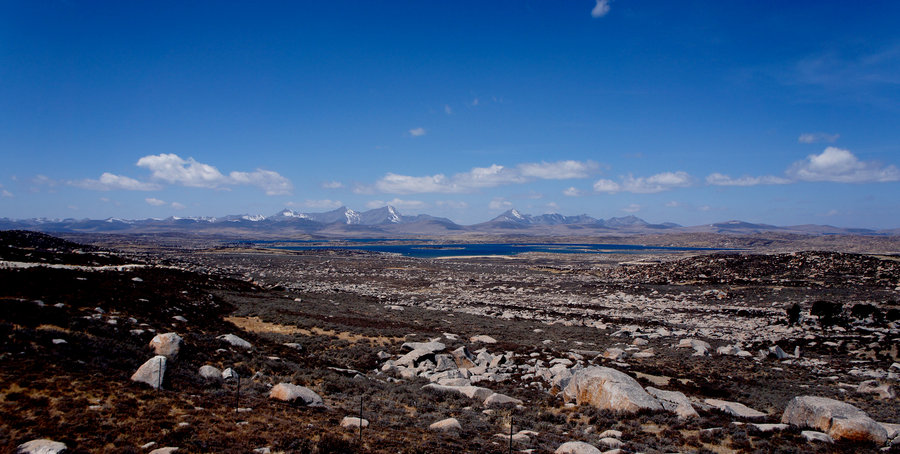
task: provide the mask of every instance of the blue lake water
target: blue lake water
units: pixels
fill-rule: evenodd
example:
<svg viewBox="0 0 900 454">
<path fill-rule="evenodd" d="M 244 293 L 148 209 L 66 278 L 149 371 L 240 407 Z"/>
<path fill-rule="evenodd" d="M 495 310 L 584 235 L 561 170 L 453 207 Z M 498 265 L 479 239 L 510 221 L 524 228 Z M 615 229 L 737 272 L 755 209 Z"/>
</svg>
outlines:
<svg viewBox="0 0 900 454">
<path fill-rule="evenodd" d="M 612 244 L 572 244 L 542 243 L 505 243 L 483 244 L 466 243 L 462 244 L 355 244 L 330 245 L 326 244 L 289 246 L 274 246 L 278 249 L 298 251 L 323 250 L 347 250 L 392 253 L 409 257 L 432 258 L 471 256 L 510 256 L 528 252 L 535 252 L 569 254 L 600 254 L 619 253 L 709 251 L 722 249 L 704 248 L 670 247 Z"/>
</svg>

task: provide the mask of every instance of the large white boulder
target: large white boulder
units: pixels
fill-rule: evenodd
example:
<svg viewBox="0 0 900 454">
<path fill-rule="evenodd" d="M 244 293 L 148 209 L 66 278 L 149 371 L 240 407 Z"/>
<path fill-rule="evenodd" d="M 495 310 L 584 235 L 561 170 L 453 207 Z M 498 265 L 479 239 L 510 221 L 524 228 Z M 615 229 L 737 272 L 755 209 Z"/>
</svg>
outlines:
<svg viewBox="0 0 900 454">
<path fill-rule="evenodd" d="M 279 383 L 273 387 L 270 391 L 269 397 L 275 399 L 287 402 L 294 402 L 301 403 L 306 406 L 313 407 L 325 407 L 323 400 L 317 393 L 306 387 L 287 383 Z"/>
<path fill-rule="evenodd" d="M 158 334 L 149 342 L 149 347 L 153 349 L 156 355 L 162 355 L 174 360 L 178 354 L 183 340 L 179 335 L 173 332 L 168 332 L 170 333 Z"/>
<path fill-rule="evenodd" d="M 813 396 L 797 396 L 789 402 L 782 417 L 782 422 L 787 424 L 818 429 L 835 439 L 843 439 L 857 441 L 871 441 L 880 445 L 886 443 L 888 436 L 887 431 L 864 412 L 851 404 L 828 398 Z"/>
<path fill-rule="evenodd" d="M 497 393 L 493 393 L 484 400 L 483 404 L 487 407 L 498 407 L 510 405 L 514 406 L 516 405 L 520 405 L 523 403 L 522 401 L 503 394 Z"/>
<path fill-rule="evenodd" d="M 602 454 L 602 452 L 597 448 L 587 443 L 578 441 L 570 441 L 561 445 L 555 450 L 555 454 Z"/>
<path fill-rule="evenodd" d="M 611 368 L 592 366 L 576 372 L 563 392 L 563 398 L 567 401 L 574 401 L 578 404 L 587 403 L 601 409 L 607 409 L 615 411 L 634 412 L 644 409 L 655 410 L 663 410 L 662 405 L 653 397 L 646 392 L 635 379 L 622 372 Z"/>
<path fill-rule="evenodd" d="M 47 439 L 35 439 L 18 445 L 16 452 L 18 454 L 54 454 L 63 453 L 67 448 L 65 444 Z"/>
<path fill-rule="evenodd" d="M 135 373 L 131 377 L 131 381 L 139 382 L 147 384 L 156 389 L 161 388 L 167 365 L 167 357 L 162 355 L 157 355 L 143 363 Z"/>
</svg>

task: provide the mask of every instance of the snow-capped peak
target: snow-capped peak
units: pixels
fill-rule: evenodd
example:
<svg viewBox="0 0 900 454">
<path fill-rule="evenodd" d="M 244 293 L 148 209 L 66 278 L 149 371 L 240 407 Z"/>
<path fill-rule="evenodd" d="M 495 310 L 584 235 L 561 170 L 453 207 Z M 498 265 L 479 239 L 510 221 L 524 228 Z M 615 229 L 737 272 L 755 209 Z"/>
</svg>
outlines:
<svg viewBox="0 0 900 454">
<path fill-rule="evenodd" d="M 511 211 L 510 209 L 510 214 L 514 217 L 518 219 L 524 219 L 524 218 L 516 209 L 512 209 Z"/>
<path fill-rule="evenodd" d="M 392 223 L 400 223 L 401 221 L 400 215 L 398 214 L 393 206 L 387 206 L 387 208 L 389 215 L 388 220 Z"/>
<path fill-rule="evenodd" d="M 353 210 L 348 208 L 344 213 L 346 218 L 347 219 L 346 224 L 359 224 L 361 219 L 360 218 L 360 214 Z"/>
<path fill-rule="evenodd" d="M 265 220 L 267 218 L 263 215 L 258 214 L 256 215 L 244 215 L 240 217 L 243 219 L 249 221 L 256 222 Z"/>
</svg>

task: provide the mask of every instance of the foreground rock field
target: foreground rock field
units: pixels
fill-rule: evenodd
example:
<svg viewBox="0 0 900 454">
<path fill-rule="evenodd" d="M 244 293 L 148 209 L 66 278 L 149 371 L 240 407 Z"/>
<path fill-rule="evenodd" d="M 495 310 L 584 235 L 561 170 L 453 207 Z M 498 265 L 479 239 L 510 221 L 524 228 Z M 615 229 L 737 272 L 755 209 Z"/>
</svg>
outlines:
<svg viewBox="0 0 900 454">
<path fill-rule="evenodd" d="M 0 231 L 0 451 L 38 452 L 34 446 L 63 446 L 71 452 L 237 452 L 900 452 L 897 386 L 900 375 L 900 256 L 818 252 L 709 254 L 694 256 L 629 256 L 596 258 L 548 255 L 430 260 L 338 251 L 296 253 L 218 246 L 124 253 L 88 247 L 37 234 Z"/>
</svg>

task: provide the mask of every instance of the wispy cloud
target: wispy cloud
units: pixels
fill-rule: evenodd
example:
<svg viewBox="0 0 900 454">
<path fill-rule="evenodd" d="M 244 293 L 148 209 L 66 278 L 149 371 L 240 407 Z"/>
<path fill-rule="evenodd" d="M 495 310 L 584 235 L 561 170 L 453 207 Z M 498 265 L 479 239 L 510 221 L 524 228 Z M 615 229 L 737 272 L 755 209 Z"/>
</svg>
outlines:
<svg viewBox="0 0 900 454">
<path fill-rule="evenodd" d="M 640 206 L 642 205 L 635 204 L 631 204 L 621 210 L 624 211 L 628 213 L 635 213 L 640 211 L 642 207 Z"/>
<path fill-rule="evenodd" d="M 392 206 L 399 209 L 422 209 L 428 206 L 425 202 L 416 200 L 403 200 L 395 197 L 394 199 L 389 201 L 373 200 L 366 203 L 366 207 L 372 209 L 388 206 Z"/>
<path fill-rule="evenodd" d="M 786 178 L 768 175 L 755 177 L 746 175 L 738 178 L 732 178 L 727 175 L 719 173 L 712 173 L 706 177 L 706 183 L 710 185 L 719 186 L 745 186 L 768 185 L 773 185 L 788 184 L 792 182 L 791 180 Z"/>
<path fill-rule="evenodd" d="M 449 177 L 443 174 L 424 176 L 412 176 L 389 173 L 375 183 L 375 189 L 381 192 L 402 194 L 419 193 L 460 193 L 469 192 L 482 188 L 486 188 L 509 184 L 518 184 L 541 179 L 569 179 L 584 178 L 591 174 L 599 165 L 591 161 L 557 161 L 559 162 L 523 163 L 511 168 L 495 164 L 488 167 L 476 167 L 466 172 L 459 173 Z"/>
<path fill-rule="evenodd" d="M 646 177 L 635 177 L 630 174 L 622 179 L 618 182 L 607 179 L 601 179 L 595 182 L 593 187 L 595 192 L 614 193 L 620 192 L 643 193 L 655 193 L 662 192 L 677 188 L 688 187 L 693 184 L 693 179 L 688 173 L 681 171 L 675 172 L 665 172 Z"/>
<path fill-rule="evenodd" d="M 434 203 L 439 207 L 444 207 L 454 209 L 466 209 L 470 206 L 468 203 L 463 201 L 444 200 L 442 201 L 438 201 Z"/>
<path fill-rule="evenodd" d="M 421 127 L 417 127 L 419 128 L 413 128 L 408 131 L 411 136 L 416 137 L 424 136 L 426 134 L 426 130 Z"/>
<path fill-rule="evenodd" d="M 0 196 L 2 196 L 4 198 L 13 198 L 14 196 L 14 194 L 9 191 L 5 189 L 1 189 L 3 190 L 0 190 Z"/>
<path fill-rule="evenodd" d="M 174 209 L 179 210 L 186 208 L 186 206 L 185 205 L 178 202 L 172 202 L 170 206 Z"/>
<path fill-rule="evenodd" d="M 303 206 L 310 208 L 319 209 L 334 209 L 343 206 L 343 203 L 339 200 L 333 200 L 327 199 L 315 200 L 307 199 L 303 202 Z"/>
<path fill-rule="evenodd" d="M 818 143 L 824 142 L 831 143 L 835 142 L 840 136 L 839 134 L 831 134 L 819 132 L 814 133 L 805 133 L 801 134 L 798 138 L 798 142 L 807 144 Z"/>
<path fill-rule="evenodd" d="M 610 10 L 610 0 L 596 0 L 596 3 L 594 7 L 591 12 L 591 16 L 595 18 L 599 18 L 605 16 Z"/>
<path fill-rule="evenodd" d="M 569 187 L 562 192 L 566 196 L 573 197 L 577 197 L 583 195 L 582 191 L 574 187 Z"/>
<path fill-rule="evenodd" d="M 144 182 L 128 177 L 105 172 L 101 175 L 99 179 L 87 179 L 69 182 L 69 185 L 85 189 L 101 191 L 120 190 L 149 191 L 157 190 L 161 189 L 161 185 L 148 182 Z"/>
<path fill-rule="evenodd" d="M 165 205 L 168 203 L 163 200 L 150 197 L 152 198 L 146 198 L 145 201 L 148 204 L 154 206 L 160 206 Z"/>
<path fill-rule="evenodd" d="M 446 104 L 444 106 L 444 111 L 447 115 L 451 115 L 453 114 L 453 110 L 450 105 Z"/>
<path fill-rule="evenodd" d="M 861 161 L 848 150 L 828 146 L 822 153 L 809 155 L 806 159 L 794 163 L 786 172 L 793 179 L 801 181 L 818 181 L 848 183 L 863 183 L 900 181 L 900 169 L 893 165 L 887 165 L 874 161 Z"/>
<path fill-rule="evenodd" d="M 488 206 L 492 210 L 506 210 L 512 208 L 512 203 L 508 201 L 501 197 L 497 197 L 492 199 Z"/>
<path fill-rule="evenodd" d="M 291 182 L 277 172 L 261 169 L 250 172 L 233 171 L 226 176 L 215 167 L 211 165 L 198 162 L 192 158 L 184 159 L 175 154 L 161 154 L 146 156 L 138 159 L 137 166 L 151 170 L 151 178 L 188 187 L 196 187 L 216 189 L 236 185 L 247 185 L 259 187 L 264 190 L 267 195 L 280 195 L 289 194 L 293 187 Z"/>
<path fill-rule="evenodd" d="M 321 186 L 324 189 L 339 189 L 344 187 L 343 183 L 339 181 L 328 181 L 322 183 Z"/>
</svg>

